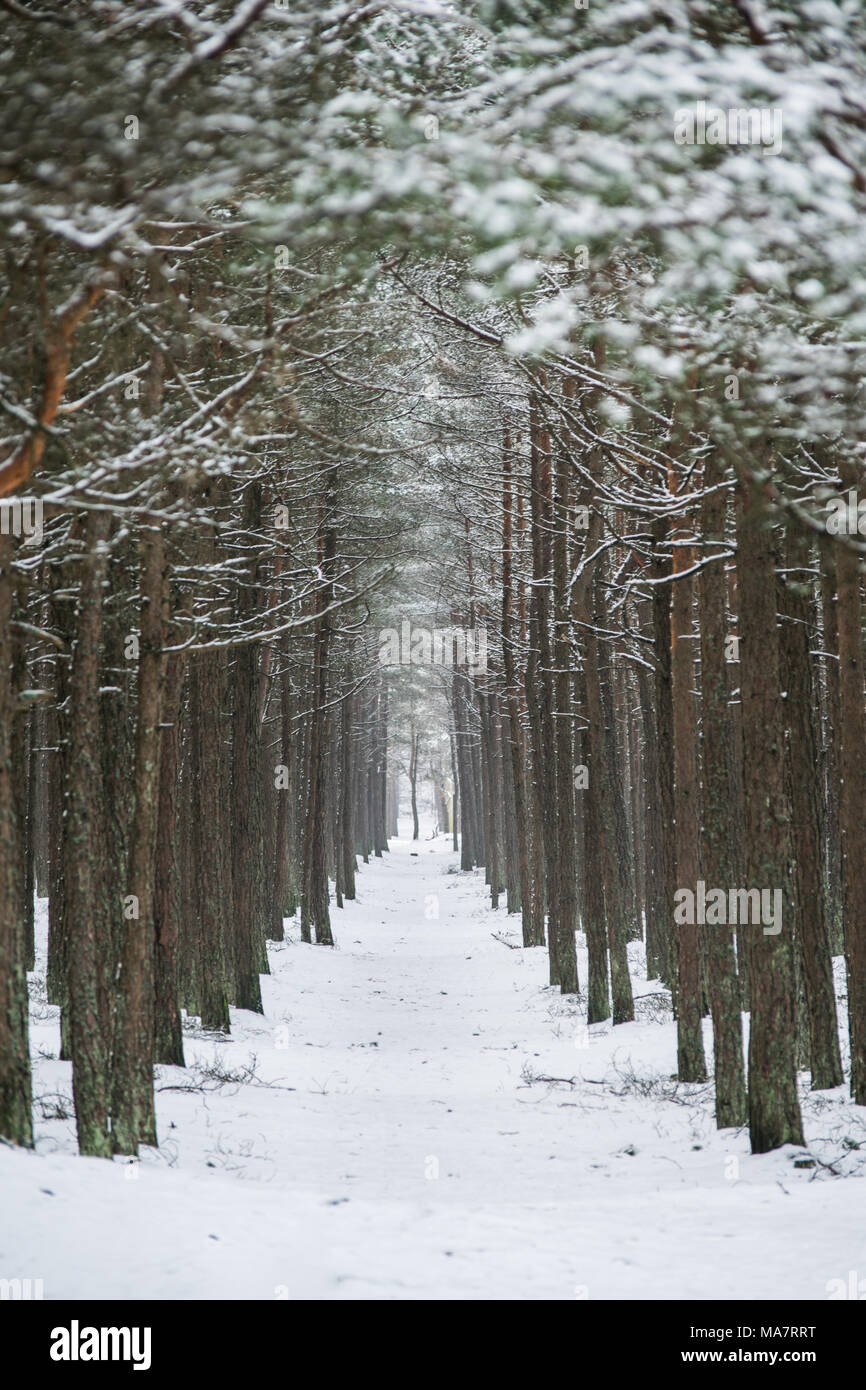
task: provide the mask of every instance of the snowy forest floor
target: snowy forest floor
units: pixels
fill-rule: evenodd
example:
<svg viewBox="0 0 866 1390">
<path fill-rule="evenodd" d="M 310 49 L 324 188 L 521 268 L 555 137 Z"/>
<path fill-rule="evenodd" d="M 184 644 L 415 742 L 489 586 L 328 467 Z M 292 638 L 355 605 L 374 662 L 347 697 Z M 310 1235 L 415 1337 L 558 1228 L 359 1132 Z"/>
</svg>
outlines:
<svg viewBox="0 0 866 1390">
<path fill-rule="evenodd" d="M 807 1141 L 815 1166 L 797 1167 L 802 1150 L 750 1157 L 747 1132 L 714 1130 L 711 1087 L 675 1084 L 676 1028 L 659 985 L 643 979 L 641 943 L 632 943 L 638 1022 L 585 1029 L 583 1003 L 547 988 L 547 953 L 506 947 L 519 941 L 519 919 L 488 909 L 482 871 L 461 875 L 448 837 L 428 838 L 395 840 L 388 856 L 360 868 L 357 901 L 332 912 L 337 950 L 302 944 L 291 921 L 286 943 L 269 943 L 272 975 L 263 979 L 265 1017 L 232 1010 L 232 1038 L 219 1040 L 186 1023 L 186 1069 L 160 1067 L 157 1080 L 160 1150 L 145 1150 L 139 1163 L 76 1157 L 69 1063 L 58 1061 L 58 1011 L 44 1003 L 44 970 L 33 975 L 33 1028 L 37 1152 L 0 1149 L 0 1277 L 43 1278 L 45 1298 L 284 1298 L 827 1299 L 829 1281 L 866 1277 L 866 1227 L 857 1217 L 866 1196 L 866 1118 L 842 1090 L 802 1095 Z"/>
</svg>

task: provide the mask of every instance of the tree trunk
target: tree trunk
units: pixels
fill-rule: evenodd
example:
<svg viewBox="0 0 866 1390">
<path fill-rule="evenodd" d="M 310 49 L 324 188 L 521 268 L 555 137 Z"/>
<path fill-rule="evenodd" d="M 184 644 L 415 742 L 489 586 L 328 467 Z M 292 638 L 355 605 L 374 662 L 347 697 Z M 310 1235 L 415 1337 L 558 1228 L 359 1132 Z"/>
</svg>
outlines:
<svg viewBox="0 0 866 1390">
<path fill-rule="evenodd" d="M 772 536 L 766 499 L 760 484 L 744 479 L 740 485 L 737 512 L 737 555 L 744 754 L 743 758 L 747 887 L 783 891 L 782 931 L 767 935 L 761 925 L 741 929 L 740 938 L 749 940 L 751 1007 L 749 1050 L 749 1122 L 752 1153 L 764 1152 L 788 1144 L 804 1143 L 796 1081 L 794 986 L 788 808 L 784 781 L 784 728 L 780 696 L 779 663 Z"/>
<path fill-rule="evenodd" d="M 503 436 L 502 650 L 508 714 L 508 753 L 511 769 L 522 922 L 522 936 L 524 948 L 536 944 L 532 913 L 529 853 L 529 834 L 525 755 L 521 728 L 518 683 L 514 650 L 512 532 L 512 456 L 510 432 L 506 429 Z"/>
<path fill-rule="evenodd" d="M 677 887 L 675 811 L 674 802 L 674 739 L 671 664 L 671 585 L 661 582 L 671 573 L 671 564 L 663 548 L 667 534 L 667 524 L 664 518 L 658 518 L 652 525 L 654 551 L 652 605 L 656 692 L 655 702 L 659 776 L 658 789 L 662 836 L 662 853 L 664 916 L 658 925 L 659 971 L 661 980 L 671 988 L 676 1007 L 676 968 L 673 950 L 674 914 L 674 895 Z"/>
<path fill-rule="evenodd" d="M 797 945 L 807 1012 L 812 1089 L 829 1089 L 840 1085 L 844 1079 L 839 1048 L 834 984 L 826 917 L 826 898 L 822 888 L 823 870 L 817 773 L 820 763 L 816 733 L 810 649 L 808 558 L 809 546 L 806 536 L 790 522 L 787 533 L 786 572 L 780 585 L 780 611 L 784 616 L 780 634 L 780 654 L 789 736 L 790 786 L 797 911 Z"/>
<path fill-rule="evenodd" d="M 692 605 L 694 582 L 692 577 L 677 578 L 694 564 L 695 550 L 682 542 L 689 529 L 685 525 L 672 533 L 674 581 L 671 608 L 671 670 L 674 747 L 674 802 L 676 833 L 676 867 L 677 887 L 697 894 L 697 881 L 700 875 L 699 838 L 700 814 L 697 763 L 697 716 L 694 691 L 695 678 L 692 642 Z M 698 929 L 695 922 L 682 922 L 677 927 L 677 1006 L 678 1076 L 681 1081 L 698 1082 L 707 1079 L 702 1037 L 701 987 L 698 949 Z M 675 475 L 670 482 L 672 491 L 677 480 Z"/>
<path fill-rule="evenodd" d="M 235 920 L 233 926 L 237 1007 L 262 1012 L 260 975 L 269 972 L 266 939 L 273 922 L 271 896 L 273 886 L 266 855 L 266 821 L 259 710 L 261 679 L 260 646 L 254 642 L 238 646 L 232 669 L 231 689 L 232 695 L 232 803 L 238 816 L 233 825 L 231 870 Z M 250 625 L 261 606 L 264 579 L 261 557 L 253 554 L 244 566 L 237 589 L 238 620 Z M 244 532 L 253 536 L 261 526 L 263 510 L 261 484 L 257 480 L 247 485 L 243 505 Z"/>
<path fill-rule="evenodd" d="M 526 696 L 531 715 L 535 820 L 538 839 L 540 878 L 547 921 L 550 985 L 560 985 L 565 976 L 560 958 L 560 904 L 556 889 L 557 823 L 552 657 L 550 634 L 552 479 L 550 439 L 548 431 L 542 427 L 537 396 L 534 391 L 530 398 L 530 420 L 532 584 L 530 599 L 530 645 L 526 676 Z"/>
<path fill-rule="evenodd" d="M 160 745 L 159 801 L 155 869 L 155 1026 L 154 1059 L 157 1063 L 184 1066 L 183 1039 L 178 994 L 179 940 L 180 935 L 177 798 L 180 764 L 180 735 L 181 709 L 186 661 L 184 653 L 175 651 L 167 658 L 163 716 Z"/>
<path fill-rule="evenodd" d="M 222 748 L 221 713 L 224 667 L 220 652 L 206 651 L 194 653 L 190 665 L 189 710 L 191 793 L 189 811 L 193 889 L 192 902 L 194 917 L 187 930 L 195 942 L 198 983 L 196 1006 L 204 1029 L 228 1033 L 230 1026 L 229 999 L 237 997 L 233 947 L 235 928 L 231 841 L 224 845 L 214 813 L 223 800 L 222 782 L 229 779 Z"/>
<path fill-rule="evenodd" d="M 330 621 L 324 614 L 333 597 L 333 565 L 336 552 L 336 530 L 332 516 L 333 499 L 331 483 L 322 501 L 323 532 L 321 546 L 321 566 L 325 581 L 318 595 L 318 619 L 314 636 L 313 687 L 313 706 L 311 717 L 309 761 L 309 794 L 302 905 L 302 918 L 311 924 L 318 944 L 334 945 L 330 921 L 325 818 L 327 811 L 328 750 L 327 739 L 328 658 L 330 633 Z"/>
<path fill-rule="evenodd" d="M 417 778 L 418 752 L 420 736 L 415 730 L 413 725 L 410 735 L 410 747 L 409 774 L 413 828 L 412 841 L 417 841 L 419 837 L 419 823 L 417 797 Z"/>
<path fill-rule="evenodd" d="M 848 1007 L 851 1062 L 851 1095 L 857 1104 L 866 1106 L 866 824 L 863 817 L 866 804 L 866 712 L 864 706 L 860 557 L 849 545 L 839 542 L 836 549 L 838 646 L 841 738 L 838 761 L 841 783 L 840 813 L 843 909 L 848 987 Z M 846 461 L 840 470 L 843 491 L 859 487 L 858 468 Z"/>
<path fill-rule="evenodd" d="M 701 872 L 708 886 L 727 889 L 736 883 L 737 867 L 734 851 L 733 811 L 730 794 L 733 751 L 726 657 L 726 585 L 723 557 L 702 569 L 699 582 L 701 667 L 703 840 L 701 850 Z M 717 1128 L 745 1124 L 747 1112 L 740 999 L 732 924 L 709 925 L 706 929 L 708 979 L 714 1043 L 714 1064 Z M 704 543 L 724 547 L 725 494 L 709 490 L 721 483 L 721 471 L 712 455 L 706 457 L 704 481 L 705 494 L 701 507 L 701 530 Z"/>
<path fill-rule="evenodd" d="M 160 530 L 146 530 L 141 541 L 140 599 L 141 607 L 134 787 L 135 797 L 128 882 L 126 921 L 119 979 L 119 995 L 114 1060 L 112 1100 L 112 1147 L 115 1153 L 137 1154 L 139 1143 L 157 1144 L 153 1088 L 154 1008 L 154 965 L 155 935 L 153 877 L 159 790 L 159 734 L 164 682 L 163 634 L 164 580 L 164 542 Z"/>
<path fill-rule="evenodd" d="M 571 699 L 571 642 L 569 576 L 570 480 L 572 463 L 568 446 L 571 438 L 567 422 L 564 427 L 564 441 L 557 454 L 555 485 L 553 555 L 553 661 L 554 725 L 553 729 L 554 781 L 556 804 L 556 847 L 551 895 L 558 899 L 557 927 L 559 938 L 556 950 L 560 990 L 564 994 L 577 994 L 579 988 L 576 950 L 577 908 L 575 854 L 576 838 L 574 799 L 574 767 Z M 563 383 L 563 398 L 572 402 L 576 391 L 576 377 L 567 374 Z"/>
<path fill-rule="evenodd" d="M 344 892 L 346 898 L 352 900 L 356 897 L 356 866 L 354 842 L 353 799 L 354 760 L 354 696 L 352 692 L 353 672 L 350 666 L 346 674 L 346 689 L 341 708 L 341 779 L 343 856 Z"/>
<path fill-rule="evenodd" d="M 13 594 L 12 564 L 13 542 L 9 536 L 0 535 L 0 1137 L 17 1145 L 31 1146 L 33 1141 L 30 1062 L 28 1038 L 28 1001 L 24 951 L 24 922 L 19 890 L 19 840 L 11 772 L 12 754 L 11 742 L 17 693 L 12 680 L 11 622 Z"/>
</svg>

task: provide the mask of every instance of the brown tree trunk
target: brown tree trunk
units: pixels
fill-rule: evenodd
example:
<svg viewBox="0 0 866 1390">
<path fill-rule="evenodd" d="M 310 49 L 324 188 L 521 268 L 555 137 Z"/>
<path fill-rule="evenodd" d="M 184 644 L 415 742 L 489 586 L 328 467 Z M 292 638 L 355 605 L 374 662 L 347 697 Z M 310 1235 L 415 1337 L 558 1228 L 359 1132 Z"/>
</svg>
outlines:
<svg viewBox="0 0 866 1390">
<path fill-rule="evenodd" d="M 327 736 L 328 659 L 330 632 L 328 616 L 320 616 L 315 630 L 313 669 L 314 673 L 309 756 L 309 784 L 302 906 L 302 918 L 312 925 L 317 944 L 334 945 L 329 914 L 326 837 L 328 759 Z M 328 485 L 322 504 L 323 529 L 321 548 L 321 567 L 326 580 L 318 595 L 318 612 L 323 615 L 333 597 L 333 566 L 336 553 L 336 530 L 331 513 L 333 503 L 332 484 Z"/>
<path fill-rule="evenodd" d="M 268 973 L 266 934 L 271 924 L 271 905 L 268 899 L 269 883 L 265 865 L 265 819 L 259 714 L 260 662 L 258 645 L 249 642 L 237 647 L 232 674 L 232 802 L 237 816 L 232 837 L 232 888 L 234 904 L 235 1005 L 259 1013 L 263 1012 L 259 974 Z M 238 587 L 237 608 L 240 622 L 250 622 L 259 607 L 261 567 L 257 556 L 249 560 Z M 244 532 L 254 534 L 261 524 L 262 500 L 259 482 L 248 483 L 244 500 Z"/>
<path fill-rule="evenodd" d="M 569 580 L 570 478 L 572 462 L 569 450 L 571 435 L 566 421 L 564 428 L 564 439 L 557 456 L 555 482 L 553 556 L 553 657 L 554 673 L 553 778 L 556 804 L 554 872 L 551 894 L 558 902 L 556 925 L 559 935 L 556 952 L 560 990 L 562 994 L 577 994 L 579 987 L 575 935 L 577 927 L 576 867 L 575 863 L 576 835 L 574 800 L 574 771 L 571 693 L 571 636 Z M 572 402 L 576 392 L 576 377 L 567 374 L 563 383 L 563 399 Z"/>
<path fill-rule="evenodd" d="M 584 540 L 581 570 L 572 588 L 572 614 L 583 648 L 582 691 L 586 724 L 581 734 L 581 774 L 579 786 L 574 789 L 582 805 L 583 850 L 583 923 L 588 953 L 587 1023 L 601 1022 L 611 1016 L 611 969 L 617 980 L 616 1009 L 618 1023 L 629 1018 L 630 983 L 627 968 L 622 979 L 622 954 L 618 951 L 615 963 L 609 957 L 608 924 L 610 910 L 616 899 L 616 871 L 614 861 L 614 848 L 606 821 L 607 762 L 600 680 L 599 646 L 595 608 L 597 559 L 593 558 L 602 534 L 602 516 L 599 507 L 588 513 L 594 498 L 594 487 L 585 482 L 580 501 L 589 518 Z M 602 463 L 599 449 L 592 449 L 589 459 L 591 477 L 598 482 Z"/>
<path fill-rule="evenodd" d="M 103 782 L 99 748 L 100 720 L 99 695 L 102 664 L 102 621 L 108 523 L 106 514 L 90 513 L 84 545 L 76 641 L 73 655 L 68 716 L 68 757 L 64 820 L 64 884 L 68 925 L 70 1043 L 73 1062 L 73 1088 L 80 1153 L 107 1157 L 111 1150 L 109 1127 L 111 1026 L 110 993 L 113 986 L 111 908 L 108 896 Z M 119 913 L 121 905 L 115 896 L 114 911 Z"/>
<path fill-rule="evenodd" d="M 460 828 L 461 870 L 469 871 L 479 862 L 481 857 L 476 843 L 477 821 L 475 802 L 476 792 L 473 766 L 469 746 L 470 736 L 468 728 L 467 709 L 470 698 L 469 680 L 455 666 L 452 685 L 452 698 L 455 750 L 460 796 Z"/>
<path fill-rule="evenodd" d="M 863 816 L 866 805 L 866 713 L 864 701 L 860 556 L 848 544 L 838 543 L 836 550 L 837 605 L 841 739 L 838 760 L 841 783 L 840 815 L 842 871 L 843 914 L 848 985 L 848 1006 L 851 1061 L 851 1095 L 857 1104 L 866 1105 L 866 823 Z M 840 469 L 843 492 L 859 487 L 858 468 L 845 461 Z"/>
<path fill-rule="evenodd" d="M 762 925 L 741 928 L 740 939 L 749 939 L 751 1011 L 749 1047 L 749 1122 L 752 1153 L 764 1152 L 788 1144 L 804 1143 L 796 1081 L 794 985 L 788 807 L 785 794 L 784 761 L 784 725 L 781 707 L 774 565 L 767 502 L 760 483 L 741 481 L 737 511 L 737 555 L 744 754 L 743 758 L 747 887 L 783 891 L 782 930 L 768 935 Z"/>
<path fill-rule="evenodd" d="M 597 1001 L 593 1013 L 603 1006 L 601 967 L 602 941 L 606 936 L 608 945 L 613 1024 L 620 1024 L 634 1020 L 634 1005 L 627 960 L 626 924 L 623 916 L 617 860 L 618 848 L 612 805 L 610 747 L 606 734 L 602 689 L 602 665 L 594 620 L 585 632 L 584 647 L 588 729 L 589 794 L 594 804 L 589 809 L 589 831 L 587 845 L 587 873 L 600 871 L 604 889 L 604 918 L 600 926 L 587 909 L 587 929 L 591 972 L 596 961 L 597 982 L 590 981 L 590 991 Z M 598 575 L 596 571 L 594 590 L 598 593 Z M 598 854 L 594 861 L 588 856 Z"/>
<path fill-rule="evenodd" d="M 523 740 L 520 718 L 518 683 L 516 668 L 513 614 L 513 583 L 512 536 L 513 532 L 512 473 L 511 433 L 506 428 L 503 437 L 502 651 L 508 713 L 507 754 L 510 761 L 514 806 L 515 833 L 519 875 L 523 946 L 527 947 L 536 944 L 532 915 L 527 794 Z"/>
<path fill-rule="evenodd" d="M 840 777 L 838 761 L 841 740 L 840 713 L 840 677 L 838 659 L 838 631 L 836 607 L 836 579 L 835 548 L 829 536 L 822 539 L 819 548 L 821 599 L 825 680 L 824 787 L 822 826 L 827 883 L 827 923 L 832 955 L 844 952 L 844 936 L 842 918 L 841 836 L 839 821 L 839 797 Z"/>
<path fill-rule="evenodd" d="M 550 985 L 560 985 L 564 975 L 559 955 L 561 936 L 559 925 L 560 904 L 556 889 L 557 813 L 555 777 L 555 745 L 553 707 L 553 685 L 550 619 L 552 480 L 550 436 L 541 423 L 537 396 L 533 393 L 530 399 L 530 483 L 532 563 L 532 588 L 530 598 L 529 654 L 526 673 L 526 698 L 530 713 L 532 748 L 535 820 L 546 916 Z"/>
<path fill-rule="evenodd" d="M 664 969 L 666 901 L 665 896 L 662 812 L 661 804 L 656 682 L 652 671 L 641 664 L 637 674 L 643 736 L 642 791 L 644 810 L 644 886 L 647 973 L 649 978 L 661 978 Z M 652 604 L 647 602 L 639 605 L 643 629 L 650 644 L 652 640 Z"/>
<path fill-rule="evenodd" d="M 134 782 L 135 800 L 128 879 L 126 919 L 119 977 L 112 1094 L 112 1146 L 114 1153 L 137 1154 L 139 1143 L 157 1144 L 153 1087 L 154 1007 L 154 964 L 155 936 L 153 876 L 159 792 L 159 736 L 164 680 L 163 634 L 164 626 L 164 540 L 159 530 L 146 530 L 142 536 L 140 582 L 140 646 Z"/>
<path fill-rule="evenodd" d="M 214 812 L 224 801 L 223 784 L 230 775 L 222 752 L 221 711 L 225 671 L 223 658 L 218 651 L 194 652 L 190 665 L 189 695 L 190 791 L 189 814 L 193 889 L 189 932 L 195 943 L 195 964 L 198 976 L 196 1007 L 204 1029 L 228 1033 L 230 1026 L 229 999 L 237 996 L 234 966 L 234 902 L 231 869 L 232 843 L 224 844 Z"/>
<path fill-rule="evenodd" d="M 63 659 L 56 662 L 54 680 L 54 705 L 51 722 L 55 745 L 50 764 L 49 812 L 50 816 L 49 922 L 47 978 L 47 995 L 49 1002 L 61 1007 L 59 1060 L 71 1060 L 69 1025 L 68 913 L 64 880 L 65 868 L 63 816 L 69 765 L 69 745 L 67 735 L 67 720 L 58 712 L 69 707 L 71 663 L 66 653 L 71 652 L 75 639 L 75 615 L 71 604 L 55 596 L 61 585 L 60 572 L 52 572 L 50 613 L 53 627 L 66 648 Z M 78 535 L 83 543 L 83 525 L 81 519 L 71 522 L 68 538 L 71 543 Z M 125 862 L 120 865 L 125 874 Z"/>
<path fill-rule="evenodd" d="M 28 1002 L 24 950 L 24 923 L 19 890 L 19 836 L 16 821 L 11 771 L 12 755 L 11 742 L 17 693 L 12 680 L 11 624 L 13 596 L 12 559 L 14 542 L 7 535 L 0 535 L 0 1138 L 27 1147 L 33 1143 L 30 1062 L 28 1036 Z"/>
<path fill-rule="evenodd" d="M 701 653 L 702 764 L 703 839 L 701 849 L 701 874 L 709 887 L 727 889 L 736 883 L 737 866 L 733 848 L 733 811 L 730 794 L 733 752 L 725 646 L 726 636 L 726 585 L 723 557 L 702 569 L 699 582 Z M 739 990 L 732 924 L 714 924 L 706 927 L 708 979 L 714 1043 L 714 1065 L 717 1127 L 740 1126 L 747 1121 L 747 1109 Z M 701 530 L 705 545 L 724 546 L 725 501 L 723 492 L 711 490 L 722 481 L 721 471 L 712 455 L 707 456 L 704 478 L 705 495 L 701 507 Z"/>
<path fill-rule="evenodd" d="M 611 1016 L 610 987 L 605 899 L 605 887 L 612 877 L 608 861 L 610 848 L 603 825 L 604 761 L 595 721 L 600 718 L 600 700 L 593 692 L 597 687 L 595 632 L 586 634 L 584 648 L 588 728 L 584 735 L 584 755 L 589 783 L 583 792 L 584 818 L 584 924 L 588 953 L 587 1023 L 602 1022 Z"/>
<path fill-rule="evenodd" d="M 346 688 L 341 707 L 341 800 L 342 804 L 341 827 L 343 848 L 344 896 L 351 900 L 356 898 L 356 885 L 355 881 L 356 867 L 354 842 L 353 793 L 354 771 L 354 696 L 352 692 L 353 672 L 350 666 L 346 674 Z"/>
<path fill-rule="evenodd" d="M 674 576 L 671 609 L 671 671 L 674 753 L 674 802 L 676 833 L 676 868 L 677 886 L 696 895 L 700 871 L 699 838 L 700 815 L 697 761 L 697 715 L 694 692 L 695 678 L 692 642 L 692 605 L 694 582 L 692 577 L 682 577 L 694 563 L 695 553 L 692 547 L 683 543 L 690 530 L 686 522 L 672 531 Z M 702 1037 L 701 987 L 698 948 L 698 929 L 695 921 L 679 923 L 677 927 L 677 1008 L 678 1076 L 681 1081 L 698 1082 L 707 1079 Z M 672 492 L 678 479 L 674 474 L 670 483 Z"/>
<path fill-rule="evenodd" d="M 410 749 L 409 772 L 411 807 L 413 826 L 412 841 L 417 841 L 419 837 L 419 823 L 417 797 L 417 773 L 420 736 L 415 730 L 413 725 L 410 735 Z"/>
<path fill-rule="evenodd" d="M 807 1013 L 812 1089 L 830 1089 L 842 1084 L 843 1076 L 838 1038 L 835 993 L 826 917 L 820 826 L 819 790 L 817 776 L 820 763 L 816 733 L 810 649 L 808 578 L 809 545 L 806 536 L 789 523 L 787 535 L 786 572 L 780 585 L 780 611 L 784 617 L 780 632 L 781 677 L 786 694 L 784 706 L 789 732 L 790 786 L 797 911 L 797 942 Z"/>
<path fill-rule="evenodd" d="M 676 1006 L 676 968 L 674 950 L 674 896 L 677 885 L 675 808 L 674 803 L 674 739 L 671 664 L 671 585 L 663 582 L 671 572 L 671 563 L 663 548 L 667 535 L 667 522 L 661 517 L 652 524 L 654 551 L 652 605 L 656 693 L 655 703 L 659 777 L 658 790 L 662 836 L 662 853 L 664 916 L 658 925 L 659 975 L 663 982 L 671 988 Z"/>
<path fill-rule="evenodd" d="M 178 993 L 180 913 L 179 908 L 179 871 L 177 850 L 178 830 L 177 799 L 180 764 L 180 737 L 181 707 L 186 662 L 184 652 L 172 652 L 167 660 L 160 750 L 159 801 L 155 869 L 155 1026 L 154 1059 L 157 1063 L 184 1066 L 183 1039 Z"/>
</svg>

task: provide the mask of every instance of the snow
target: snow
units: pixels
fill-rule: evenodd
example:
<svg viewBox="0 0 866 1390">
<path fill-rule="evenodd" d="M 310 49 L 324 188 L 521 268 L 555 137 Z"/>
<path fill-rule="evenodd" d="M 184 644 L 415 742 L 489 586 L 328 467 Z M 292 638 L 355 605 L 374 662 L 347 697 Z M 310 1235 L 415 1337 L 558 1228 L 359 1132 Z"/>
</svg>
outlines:
<svg viewBox="0 0 866 1390">
<path fill-rule="evenodd" d="M 547 986 L 547 953 L 506 947 L 519 941 L 519 919 L 488 908 L 482 873 L 460 874 L 448 837 L 431 838 L 429 825 L 418 842 L 394 840 L 389 854 L 358 872 L 358 901 L 332 913 L 337 950 L 301 944 L 291 921 L 287 943 L 271 944 L 272 976 L 262 979 L 266 1017 L 233 1010 L 231 1040 L 216 1041 L 187 1024 L 187 1069 L 158 1069 L 160 1146 L 134 1164 L 77 1157 L 72 1119 L 39 1119 L 36 1152 L 0 1149 L 0 1277 L 43 1278 L 46 1297 L 206 1299 L 535 1299 L 828 1298 L 828 1282 L 866 1273 L 866 1230 L 852 1216 L 864 1194 L 853 1144 L 866 1143 L 863 1119 L 841 1090 L 802 1098 L 810 1151 L 835 1167 L 794 1168 L 792 1150 L 751 1158 L 745 1131 L 715 1131 L 710 1087 L 675 1085 L 676 1032 L 658 984 L 634 978 L 640 1018 L 633 1025 L 584 1027 L 581 1001 L 564 999 Z M 58 1062 L 57 1010 L 35 1003 L 33 1029 L 37 1116 L 71 1091 L 70 1064 Z M 226 1083 L 203 1071 L 218 1062 L 223 1075 L 254 1067 L 255 1078 Z"/>
</svg>

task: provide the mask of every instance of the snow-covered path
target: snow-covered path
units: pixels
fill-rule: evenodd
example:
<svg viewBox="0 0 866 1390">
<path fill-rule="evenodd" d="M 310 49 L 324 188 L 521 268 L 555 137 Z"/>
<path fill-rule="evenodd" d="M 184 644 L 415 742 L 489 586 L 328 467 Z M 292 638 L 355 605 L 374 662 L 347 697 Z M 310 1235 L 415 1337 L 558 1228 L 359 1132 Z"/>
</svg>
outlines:
<svg viewBox="0 0 866 1390">
<path fill-rule="evenodd" d="M 190 1029 L 186 1041 L 188 1070 L 160 1068 L 158 1106 L 161 1147 L 134 1166 L 76 1158 L 71 1118 L 41 1119 L 36 1154 L 0 1150 L 0 1277 L 43 1278 L 46 1297 L 275 1298 L 826 1298 L 828 1281 L 866 1278 L 866 1183 L 813 1168 L 795 1168 L 792 1151 L 751 1158 L 745 1133 L 715 1132 L 708 1088 L 674 1087 L 675 1029 L 653 996 L 639 1001 L 641 1019 L 633 1025 L 584 1029 L 581 1004 L 546 989 L 546 953 L 507 948 L 492 932 L 518 942 L 519 920 L 488 908 L 481 874 L 459 874 L 447 838 L 393 841 L 391 853 L 358 873 L 358 901 L 333 912 L 336 951 L 289 941 L 271 948 L 273 974 L 263 982 L 266 1017 L 233 1011 L 233 1037 L 219 1043 Z M 839 1091 L 804 1100 L 811 1151 L 852 1168 L 866 1136 L 864 1120 Z M 36 1068 L 40 1113 L 71 1092 L 69 1064 L 42 1057 Z M 35 1050 L 57 1054 L 57 1011 L 42 1007 L 33 1027 Z M 637 983 L 636 994 L 652 996 L 656 986 Z"/>
</svg>

